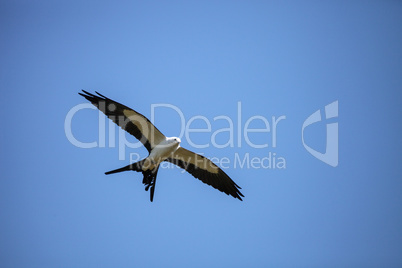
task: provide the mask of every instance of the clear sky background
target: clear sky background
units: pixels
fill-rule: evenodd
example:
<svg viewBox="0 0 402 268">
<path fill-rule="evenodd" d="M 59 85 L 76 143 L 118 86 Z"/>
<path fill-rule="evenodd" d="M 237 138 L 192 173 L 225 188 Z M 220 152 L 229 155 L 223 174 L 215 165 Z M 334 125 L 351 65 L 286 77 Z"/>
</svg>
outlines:
<svg viewBox="0 0 402 268">
<path fill-rule="evenodd" d="M 0 263 L 2 267 L 402 267 L 402 172 L 401 167 L 402 3 L 398 1 L 283 2 L 251 1 L 0 1 L 0 32 L 1 147 L 0 214 Z M 191 141 L 201 144 L 210 142 L 213 132 L 229 126 L 222 120 L 212 120 L 217 116 L 229 116 L 234 122 L 234 139 L 243 141 L 241 146 L 194 148 L 186 137 L 182 137 L 182 146 L 210 157 L 227 157 L 231 162 L 225 170 L 242 189 L 245 199 L 241 202 L 214 189 L 175 168 L 166 168 L 159 171 L 154 203 L 149 202 L 149 193 L 144 191 L 141 173 L 129 172 L 106 176 L 103 172 L 128 165 L 130 152 L 147 156 L 145 148 L 125 149 L 125 160 L 119 160 L 119 149 L 107 141 L 104 148 L 85 149 L 74 146 L 66 137 L 64 125 L 66 116 L 72 108 L 87 101 L 77 94 L 81 90 L 97 91 L 150 117 L 152 104 L 164 103 L 176 106 L 183 112 L 186 122 L 195 116 L 205 116 L 211 123 L 211 132 L 190 134 Z M 339 117 L 328 121 L 339 123 L 339 165 L 333 168 L 313 157 L 303 146 L 301 136 L 304 119 L 333 101 L 339 101 Z M 276 148 L 272 143 L 272 133 L 250 133 L 250 140 L 257 144 L 269 143 L 267 148 L 252 148 L 236 130 L 239 122 L 243 131 L 246 119 L 256 115 L 262 116 L 272 123 L 272 117 L 287 116 L 278 124 Z M 76 139 L 85 142 L 98 141 L 98 114 L 96 110 L 84 109 L 74 114 L 71 129 Z M 155 124 L 166 136 L 179 136 L 181 123 L 177 112 L 168 108 L 157 108 L 155 112 Z M 235 155 L 263 158 L 271 153 L 286 160 L 286 168 L 258 168 L 234 166 Z M 323 120 L 305 129 L 305 142 L 313 148 L 324 153 L 327 121 Z M 227 131 L 216 136 L 218 142 L 223 145 L 230 137 Z M 206 128 L 205 122 L 196 119 L 190 127 Z M 249 127 L 260 128 L 264 126 L 261 120 L 254 120 Z M 242 120 L 238 121 L 238 102 L 242 104 Z"/>
</svg>

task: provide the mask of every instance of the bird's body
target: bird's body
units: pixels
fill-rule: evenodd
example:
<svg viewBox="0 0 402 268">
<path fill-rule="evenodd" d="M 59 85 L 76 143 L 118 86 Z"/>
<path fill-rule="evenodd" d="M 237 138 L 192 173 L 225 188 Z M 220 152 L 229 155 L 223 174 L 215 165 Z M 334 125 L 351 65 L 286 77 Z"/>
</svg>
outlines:
<svg viewBox="0 0 402 268">
<path fill-rule="evenodd" d="M 179 138 L 175 137 L 170 137 L 162 141 L 154 147 L 151 151 L 149 155 L 145 160 L 144 164 L 142 168 L 143 171 L 150 170 L 154 169 L 157 165 L 158 167 L 160 163 L 164 161 L 170 156 L 180 147 L 180 143 L 181 141 Z"/>
<path fill-rule="evenodd" d="M 170 137 L 172 138 L 167 138 L 159 143 L 152 150 L 148 157 L 145 159 L 150 160 L 145 162 L 149 162 L 156 164 L 154 165 L 159 165 L 160 163 L 164 161 L 171 155 L 180 147 L 180 143 L 181 141 L 180 139 L 175 137 Z"/>
<path fill-rule="evenodd" d="M 96 92 L 98 96 L 87 92 L 83 90 L 84 93 L 78 93 L 88 100 L 107 116 L 122 128 L 137 138 L 145 147 L 149 153 L 148 157 L 140 161 L 133 163 L 121 168 L 104 173 L 111 174 L 131 170 L 143 173 L 143 182 L 146 186 L 146 190 L 150 189 L 150 199 L 153 201 L 156 179 L 160 163 L 166 161 L 174 164 L 182 168 L 203 182 L 219 190 L 240 200 L 243 195 L 238 189 L 242 189 L 221 169 L 210 160 L 200 155 L 190 151 L 180 146 L 181 139 L 174 137 L 166 137 L 143 115 Z"/>
</svg>

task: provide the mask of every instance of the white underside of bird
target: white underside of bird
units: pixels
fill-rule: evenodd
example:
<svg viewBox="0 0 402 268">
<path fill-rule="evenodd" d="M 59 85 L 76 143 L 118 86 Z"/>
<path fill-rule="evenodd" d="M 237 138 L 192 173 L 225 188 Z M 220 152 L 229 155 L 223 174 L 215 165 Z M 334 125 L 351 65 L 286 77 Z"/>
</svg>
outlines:
<svg viewBox="0 0 402 268">
<path fill-rule="evenodd" d="M 143 165 L 142 168 L 143 171 L 152 170 L 156 167 L 162 162 L 173 155 L 177 150 L 180 146 L 180 144 L 181 140 L 177 137 L 167 137 L 162 141 L 154 147 L 151 151 L 149 155 L 145 160 Z"/>
</svg>

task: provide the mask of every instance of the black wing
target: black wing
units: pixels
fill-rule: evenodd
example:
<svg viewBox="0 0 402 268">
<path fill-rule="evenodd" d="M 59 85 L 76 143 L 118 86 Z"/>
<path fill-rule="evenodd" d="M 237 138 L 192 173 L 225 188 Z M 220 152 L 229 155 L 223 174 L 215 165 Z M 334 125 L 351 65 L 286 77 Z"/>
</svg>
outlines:
<svg viewBox="0 0 402 268">
<path fill-rule="evenodd" d="M 191 174 L 196 178 L 220 191 L 232 196 L 237 199 L 242 200 L 243 194 L 239 191 L 240 187 L 221 169 L 211 161 L 209 159 L 181 147 L 170 157 L 166 161 L 170 162 L 184 169 Z"/>
<path fill-rule="evenodd" d="M 84 97 L 88 100 L 101 111 L 110 119 L 119 126 L 126 131 L 138 139 L 146 148 L 149 152 L 160 142 L 166 138 L 146 117 L 130 108 L 106 97 L 97 92 L 95 92 L 99 95 L 95 95 L 83 90 L 82 89 L 83 93 L 78 94 Z"/>
</svg>

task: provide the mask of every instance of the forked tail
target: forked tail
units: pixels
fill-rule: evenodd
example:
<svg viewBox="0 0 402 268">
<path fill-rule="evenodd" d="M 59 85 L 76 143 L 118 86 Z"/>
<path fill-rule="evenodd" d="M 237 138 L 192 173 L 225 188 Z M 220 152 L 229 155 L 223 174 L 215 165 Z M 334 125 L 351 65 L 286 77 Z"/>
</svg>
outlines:
<svg viewBox="0 0 402 268">
<path fill-rule="evenodd" d="M 152 170 L 148 170 L 144 171 L 142 170 L 142 166 L 145 160 L 141 160 L 141 161 L 131 164 L 121 168 L 106 172 L 104 173 L 107 175 L 131 170 L 132 171 L 142 172 L 143 176 L 143 184 L 145 185 L 145 189 L 147 192 L 150 188 L 150 201 L 153 202 L 154 193 L 155 189 L 156 179 L 159 166 L 156 167 Z"/>
<path fill-rule="evenodd" d="M 149 188 L 150 190 L 150 201 L 153 202 L 153 200 L 155 188 L 157 174 L 159 167 L 158 165 L 157 167 L 152 170 L 143 171 L 143 184 L 145 185 L 145 189 L 147 192 Z"/>
</svg>

